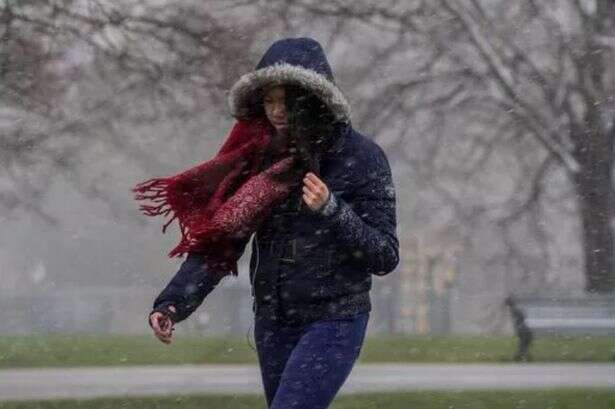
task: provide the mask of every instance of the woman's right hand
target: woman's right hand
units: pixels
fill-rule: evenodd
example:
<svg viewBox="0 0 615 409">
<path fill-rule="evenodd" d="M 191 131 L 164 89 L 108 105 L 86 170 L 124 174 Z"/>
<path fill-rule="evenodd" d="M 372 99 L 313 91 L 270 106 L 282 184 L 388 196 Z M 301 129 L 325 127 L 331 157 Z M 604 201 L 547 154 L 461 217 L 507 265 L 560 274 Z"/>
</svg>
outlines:
<svg viewBox="0 0 615 409">
<path fill-rule="evenodd" d="M 156 337 L 162 342 L 169 345 L 172 341 L 172 333 L 174 329 L 174 323 L 168 315 L 160 312 L 153 312 L 149 317 L 152 328 Z M 176 311 L 175 307 L 171 306 L 169 308 L 174 314 Z"/>
</svg>

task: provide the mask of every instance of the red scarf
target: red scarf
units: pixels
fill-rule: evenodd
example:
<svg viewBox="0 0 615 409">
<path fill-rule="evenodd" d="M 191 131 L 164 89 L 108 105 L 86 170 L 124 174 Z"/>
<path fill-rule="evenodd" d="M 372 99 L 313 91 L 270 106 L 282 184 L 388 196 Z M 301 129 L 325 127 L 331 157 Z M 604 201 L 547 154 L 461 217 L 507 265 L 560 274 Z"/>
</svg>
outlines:
<svg viewBox="0 0 615 409">
<path fill-rule="evenodd" d="M 202 253 L 209 265 L 213 265 L 214 274 L 226 275 L 230 273 L 237 276 L 237 260 L 240 255 L 236 250 L 236 245 L 239 241 L 248 239 L 275 204 L 285 199 L 291 190 L 292 180 L 275 176 L 288 175 L 294 160 L 294 156 L 287 156 L 261 171 L 265 152 L 271 141 L 271 126 L 267 120 L 237 121 L 216 156 L 203 163 L 171 177 L 150 179 L 137 185 L 133 190 L 136 200 L 149 201 L 154 204 L 142 204 L 139 209 L 148 216 L 173 215 L 162 228 L 163 234 L 171 222 L 177 218 L 182 236 L 178 245 L 169 253 L 169 257 L 178 256 L 191 251 Z"/>
</svg>

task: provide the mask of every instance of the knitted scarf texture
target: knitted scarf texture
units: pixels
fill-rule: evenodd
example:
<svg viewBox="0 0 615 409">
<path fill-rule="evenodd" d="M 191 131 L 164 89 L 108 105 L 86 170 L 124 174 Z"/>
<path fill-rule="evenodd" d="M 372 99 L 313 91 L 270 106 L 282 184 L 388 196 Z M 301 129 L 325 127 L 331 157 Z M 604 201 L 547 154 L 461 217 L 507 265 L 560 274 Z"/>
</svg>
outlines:
<svg viewBox="0 0 615 409">
<path fill-rule="evenodd" d="M 163 234 L 174 219 L 178 220 L 181 236 L 179 244 L 168 253 L 169 257 L 179 257 L 188 252 L 202 253 L 215 274 L 226 275 L 230 273 L 237 275 L 237 261 L 240 255 L 235 246 L 241 241 L 249 238 L 277 203 L 284 200 L 301 177 L 300 172 L 293 171 L 295 158 L 291 153 L 263 169 L 265 151 L 270 145 L 272 128 L 266 119 L 237 120 L 219 151 L 213 158 L 173 176 L 149 179 L 132 188 L 136 200 L 144 202 L 139 208 L 146 216 L 171 216 L 162 229 Z"/>
</svg>

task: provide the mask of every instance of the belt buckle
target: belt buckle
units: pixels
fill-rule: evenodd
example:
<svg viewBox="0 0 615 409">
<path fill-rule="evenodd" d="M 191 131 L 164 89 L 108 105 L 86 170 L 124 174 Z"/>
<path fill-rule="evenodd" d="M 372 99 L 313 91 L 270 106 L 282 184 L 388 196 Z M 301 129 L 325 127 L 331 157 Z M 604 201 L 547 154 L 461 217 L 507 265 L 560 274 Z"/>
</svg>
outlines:
<svg viewBox="0 0 615 409">
<path fill-rule="evenodd" d="M 291 251 L 291 258 L 282 257 L 281 256 L 279 260 L 283 262 L 293 264 L 297 261 L 295 260 L 296 252 L 296 238 L 287 242 L 282 245 L 283 252 L 282 256 L 286 255 L 286 250 L 288 245 L 290 245 Z"/>
</svg>

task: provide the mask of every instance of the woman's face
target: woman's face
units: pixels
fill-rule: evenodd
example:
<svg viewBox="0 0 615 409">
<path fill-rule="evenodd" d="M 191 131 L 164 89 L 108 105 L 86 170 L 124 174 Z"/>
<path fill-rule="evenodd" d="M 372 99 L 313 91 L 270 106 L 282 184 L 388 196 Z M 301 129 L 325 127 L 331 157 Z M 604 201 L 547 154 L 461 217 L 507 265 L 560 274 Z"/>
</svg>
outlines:
<svg viewBox="0 0 615 409">
<path fill-rule="evenodd" d="M 287 114 L 285 100 L 285 90 L 283 86 L 271 86 L 264 89 L 263 100 L 265 113 L 269 121 L 276 130 L 278 134 L 286 135 L 288 131 L 288 127 Z"/>
</svg>

